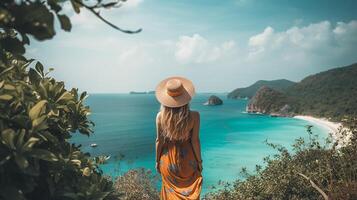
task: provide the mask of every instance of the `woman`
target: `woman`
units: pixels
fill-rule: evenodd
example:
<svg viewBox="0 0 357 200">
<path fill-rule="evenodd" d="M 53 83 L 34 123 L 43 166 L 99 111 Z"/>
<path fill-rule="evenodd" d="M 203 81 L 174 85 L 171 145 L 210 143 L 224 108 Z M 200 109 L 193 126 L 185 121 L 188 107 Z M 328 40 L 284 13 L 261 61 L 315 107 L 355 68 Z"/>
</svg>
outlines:
<svg viewBox="0 0 357 200">
<path fill-rule="evenodd" d="M 194 87 L 191 81 L 181 77 L 172 77 L 164 80 L 156 87 L 156 96 L 161 105 L 161 109 L 156 118 L 157 135 L 156 144 L 156 168 L 162 177 L 162 187 L 160 197 L 164 200 L 195 200 L 199 199 L 202 185 L 202 163 L 199 136 L 200 117 L 198 112 L 190 111 L 189 107 L 189 103 L 194 94 Z"/>
</svg>

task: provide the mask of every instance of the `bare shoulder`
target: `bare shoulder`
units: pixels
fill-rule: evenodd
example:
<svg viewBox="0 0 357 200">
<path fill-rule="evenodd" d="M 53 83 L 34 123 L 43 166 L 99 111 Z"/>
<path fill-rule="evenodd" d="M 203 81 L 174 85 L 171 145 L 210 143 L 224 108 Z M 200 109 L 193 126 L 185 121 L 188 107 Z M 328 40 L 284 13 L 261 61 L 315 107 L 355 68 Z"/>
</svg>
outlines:
<svg viewBox="0 0 357 200">
<path fill-rule="evenodd" d="M 191 111 L 191 116 L 192 116 L 194 120 L 199 120 L 200 118 L 200 113 L 197 111 Z"/>
</svg>

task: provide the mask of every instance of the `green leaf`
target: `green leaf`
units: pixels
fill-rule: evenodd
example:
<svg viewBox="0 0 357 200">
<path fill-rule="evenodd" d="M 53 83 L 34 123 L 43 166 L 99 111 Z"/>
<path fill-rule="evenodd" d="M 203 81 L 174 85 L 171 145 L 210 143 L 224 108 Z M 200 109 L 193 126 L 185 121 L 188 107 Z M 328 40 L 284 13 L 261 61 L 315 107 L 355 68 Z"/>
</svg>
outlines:
<svg viewBox="0 0 357 200">
<path fill-rule="evenodd" d="M 38 71 L 37 73 L 34 69 L 30 68 L 29 73 L 28 71 L 29 78 L 32 83 L 38 83 L 41 79 L 40 74 L 39 76 Z"/>
<path fill-rule="evenodd" d="M 0 88 L 2 88 L 5 82 L 4 80 L 0 82 Z"/>
<path fill-rule="evenodd" d="M 87 92 L 83 92 L 80 96 L 80 100 L 83 101 L 88 97 Z"/>
<path fill-rule="evenodd" d="M 44 85 L 43 81 L 40 81 L 39 86 L 39 90 L 38 90 L 43 98 L 47 98 L 48 96 L 47 91 Z"/>
<path fill-rule="evenodd" d="M 39 62 L 37 62 L 35 66 L 36 71 L 42 75 L 43 78 L 44 76 L 44 74 L 43 69 L 44 71 L 43 65 Z"/>
<path fill-rule="evenodd" d="M 30 154 L 32 157 L 48 161 L 58 161 L 58 159 L 52 152 L 42 149 L 33 149 L 30 153 Z"/>
<path fill-rule="evenodd" d="M 35 128 L 37 129 L 35 130 L 39 130 L 37 127 L 43 123 L 47 117 L 48 116 L 44 115 L 40 117 L 35 119 L 35 120 L 32 121 L 32 127 Z M 46 127 L 48 127 L 47 125 Z"/>
<path fill-rule="evenodd" d="M 15 65 L 12 66 L 6 69 L 0 73 L 0 76 L 2 76 L 8 72 L 15 68 Z M 4 82 L 3 80 L 2 82 Z M 1 87 L 0 86 L 0 88 L 1 88 Z"/>
<path fill-rule="evenodd" d="M 66 31 L 70 31 L 72 27 L 70 20 L 66 15 L 57 15 L 58 18 L 60 22 L 61 26 L 62 29 Z"/>
<path fill-rule="evenodd" d="M 62 10 L 62 7 L 59 5 L 58 5 L 56 0 L 49 0 L 47 1 L 51 9 L 53 10 L 57 13 Z"/>
<path fill-rule="evenodd" d="M 36 105 L 31 108 L 29 112 L 29 116 L 31 120 L 36 120 L 34 119 L 38 118 L 42 111 L 45 106 L 45 105 L 47 102 L 46 100 L 42 100 L 40 101 L 36 104 Z"/>
<path fill-rule="evenodd" d="M 14 139 L 16 135 L 15 131 L 12 129 L 6 129 L 4 130 L 3 130 L 1 134 L 2 138 L 2 142 L 7 146 L 12 149 L 16 149 L 14 143 Z"/>
<path fill-rule="evenodd" d="M 17 136 L 16 148 L 20 149 L 23 145 L 25 133 L 25 131 L 26 130 L 22 129 L 18 137 Z"/>
<path fill-rule="evenodd" d="M 15 160 L 18 166 L 22 169 L 23 169 L 27 168 L 29 164 L 27 159 L 21 155 L 16 155 L 15 158 Z"/>
<path fill-rule="evenodd" d="M 30 41 L 28 36 L 25 34 L 21 33 L 22 41 L 23 45 L 24 44 L 30 45 Z"/>
<path fill-rule="evenodd" d="M 70 93 L 67 91 L 66 91 L 56 100 L 56 104 L 57 103 L 62 100 L 66 101 L 72 99 L 73 98 L 71 94 L 72 93 Z"/>
<path fill-rule="evenodd" d="M 15 86 L 14 86 L 10 84 L 5 84 L 4 87 L 4 89 L 9 90 L 15 90 L 16 89 Z"/>
<path fill-rule="evenodd" d="M 48 139 L 50 141 L 56 145 L 59 143 L 58 138 L 52 135 L 50 132 L 46 131 L 43 133 L 41 134 Z"/>
<path fill-rule="evenodd" d="M 71 3 L 73 8 L 78 15 L 80 13 L 80 9 L 81 5 L 76 2 L 75 0 L 71 0 Z"/>
<path fill-rule="evenodd" d="M 12 99 L 13 97 L 11 95 L 5 94 L 4 95 L 0 95 L 0 100 L 3 100 L 8 101 Z"/>
<path fill-rule="evenodd" d="M 31 150 L 34 145 L 40 140 L 39 138 L 31 137 L 22 147 L 22 151 L 27 151 Z"/>
</svg>

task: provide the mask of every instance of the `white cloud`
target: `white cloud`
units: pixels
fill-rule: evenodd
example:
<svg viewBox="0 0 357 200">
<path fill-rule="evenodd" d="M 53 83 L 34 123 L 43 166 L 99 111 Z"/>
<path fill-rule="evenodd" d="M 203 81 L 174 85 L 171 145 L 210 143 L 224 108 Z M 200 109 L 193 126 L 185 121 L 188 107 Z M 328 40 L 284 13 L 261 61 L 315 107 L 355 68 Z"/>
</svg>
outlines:
<svg viewBox="0 0 357 200">
<path fill-rule="evenodd" d="M 191 63 L 189 62 L 198 63 L 203 63 L 215 61 L 220 59 L 223 57 L 233 49 L 235 45 L 235 41 L 226 41 L 219 45 L 214 45 L 209 43 L 205 38 L 198 34 L 194 34 L 192 37 L 188 36 L 181 36 L 177 42 L 176 47 L 175 56 L 178 61 L 184 63 Z"/>
<path fill-rule="evenodd" d="M 249 40 L 249 45 L 251 48 L 251 52 L 254 53 L 259 53 L 264 51 L 266 46 L 271 40 L 271 38 L 274 34 L 274 29 L 269 26 L 261 33 L 251 37 Z"/>
<path fill-rule="evenodd" d="M 311 24 L 307 26 L 301 27 L 294 26 L 285 31 L 277 32 L 271 27 L 267 27 L 262 33 L 250 37 L 248 44 L 248 60 L 255 61 L 253 60 L 270 59 L 283 59 L 285 60 L 301 62 L 300 59 L 313 60 L 319 60 L 315 58 L 325 57 L 326 60 L 337 58 L 345 53 L 348 53 L 352 51 L 356 52 L 357 48 L 357 21 L 353 20 L 347 23 L 339 22 L 334 26 L 328 21 L 324 21 L 317 23 Z"/>
<path fill-rule="evenodd" d="M 117 61 L 118 66 L 120 66 L 141 67 L 150 65 L 155 62 L 155 56 L 148 51 L 146 50 L 150 49 L 150 45 L 140 45 L 140 44 L 127 48 L 129 49 L 121 50 L 117 59 Z"/>
</svg>

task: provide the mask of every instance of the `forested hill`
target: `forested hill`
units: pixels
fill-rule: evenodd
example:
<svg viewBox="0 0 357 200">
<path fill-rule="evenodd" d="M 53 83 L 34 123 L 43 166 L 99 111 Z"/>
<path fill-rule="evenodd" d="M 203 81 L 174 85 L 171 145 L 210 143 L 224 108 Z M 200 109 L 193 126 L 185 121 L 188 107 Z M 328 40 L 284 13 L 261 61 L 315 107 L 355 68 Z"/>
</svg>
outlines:
<svg viewBox="0 0 357 200">
<path fill-rule="evenodd" d="M 323 117 L 330 117 L 337 120 L 346 115 L 351 116 L 357 116 L 357 63 L 351 65 L 337 68 L 306 77 L 301 81 L 289 87 L 283 92 L 285 97 L 289 100 L 287 104 L 290 108 L 290 112 L 294 114 L 298 114 L 311 115 Z M 256 94 L 257 97 L 267 99 L 273 99 L 266 95 Z M 271 101 L 269 107 L 277 108 L 276 101 Z M 255 103 L 254 107 L 258 109 L 261 105 Z M 266 113 L 270 113 L 274 110 L 265 110 Z M 267 101 L 264 101 L 264 108 L 266 108 Z M 266 94 L 270 93 L 263 93 Z"/>
<path fill-rule="evenodd" d="M 278 80 L 274 80 L 270 81 L 264 80 L 260 80 L 256 82 L 252 85 L 248 87 L 242 88 L 238 88 L 234 90 L 228 94 L 228 98 L 234 98 L 232 99 L 243 98 L 252 98 L 261 87 L 266 86 L 273 89 L 280 91 L 284 91 L 287 88 L 295 84 L 296 83 L 285 79 L 280 79 Z"/>
</svg>

